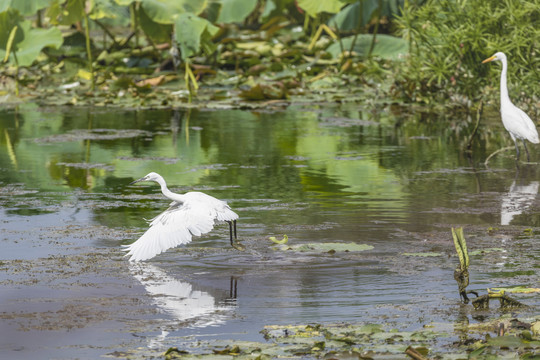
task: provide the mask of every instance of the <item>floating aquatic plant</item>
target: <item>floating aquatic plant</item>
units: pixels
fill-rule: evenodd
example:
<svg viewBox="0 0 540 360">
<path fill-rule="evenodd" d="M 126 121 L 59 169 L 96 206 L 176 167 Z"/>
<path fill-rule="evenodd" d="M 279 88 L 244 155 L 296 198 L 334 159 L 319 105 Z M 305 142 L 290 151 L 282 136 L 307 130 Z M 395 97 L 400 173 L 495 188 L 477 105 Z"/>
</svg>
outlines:
<svg viewBox="0 0 540 360">
<path fill-rule="evenodd" d="M 466 288 L 469 284 L 469 274 L 468 270 L 470 262 L 469 255 L 462 227 L 456 229 L 452 228 L 452 234 L 455 246 L 460 262 L 459 267 L 454 270 L 454 279 L 457 281 L 460 295 L 466 305 L 469 302 L 468 293 L 472 293 L 477 296 L 472 302 L 475 309 L 488 309 L 490 300 L 495 299 L 499 300 L 501 309 L 507 309 L 525 307 L 525 305 L 505 294 L 504 289 L 498 288 L 488 289 L 488 294 L 480 296 L 479 297 L 477 291 L 471 291 L 467 292 Z"/>
<path fill-rule="evenodd" d="M 454 244 L 460 261 L 459 267 L 455 269 L 454 274 L 454 278 L 457 282 L 460 295 L 466 305 L 469 301 L 467 295 L 466 288 L 469 284 L 469 274 L 468 270 L 469 264 L 469 257 L 467 249 L 466 241 L 463 232 L 463 228 L 461 227 L 456 229 L 452 228 L 452 233 Z"/>
</svg>

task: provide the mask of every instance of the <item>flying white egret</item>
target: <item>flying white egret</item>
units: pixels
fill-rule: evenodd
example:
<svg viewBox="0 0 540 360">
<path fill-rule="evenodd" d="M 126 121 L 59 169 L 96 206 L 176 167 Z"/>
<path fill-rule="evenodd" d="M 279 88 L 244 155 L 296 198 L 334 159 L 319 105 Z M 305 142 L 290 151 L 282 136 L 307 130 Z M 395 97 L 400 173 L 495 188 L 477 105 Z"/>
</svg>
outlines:
<svg viewBox="0 0 540 360">
<path fill-rule="evenodd" d="M 173 200 L 168 209 L 150 221 L 150 228 L 136 241 L 129 245 L 125 246 L 126 256 L 131 256 L 129 261 L 140 261 L 147 260 L 173 247 L 191 242 L 192 235 L 199 236 L 212 230 L 215 222 L 224 221 L 229 224 L 230 236 L 230 242 L 233 247 L 239 250 L 244 250 L 243 246 L 236 242 L 236 222 L 238 215 L 224 202 L 201 192 L 190 192 L 183 194 L 174 193 L 169 190 L 163 177 L 152 171 L 147 175 L 129 184 L 145 181 L 154 181 L 160 185 L 162 193 L 169 199 Z M 234 229 L 234 241 L 233 238 L 233 227 Z"/>
<path fill-rule="evenodd" d="M 540 142 L 536 126 L 527 114 L 513 104 L 509 98 L 507 86 L 507 59 L 505 54 L 501 52 L 497 52 L 492 56 L 484 60 L 482 63 L 485 63 L 493 61 L 500 61 L 502 64 L 502 68 L 500 80 L 500 108 L 502 121 L 504 126 L 509 133 L 515 145 L 517 154 L 515 159 L 519 159 L 519 154 L 520 154 L 517 142 L 517 139 L 522 140 L 527 154 L 527 160 L 530 161 L 529 154 L 525 140 L 528 140 L 533 143 L 536 144 Z"/>
</svg>

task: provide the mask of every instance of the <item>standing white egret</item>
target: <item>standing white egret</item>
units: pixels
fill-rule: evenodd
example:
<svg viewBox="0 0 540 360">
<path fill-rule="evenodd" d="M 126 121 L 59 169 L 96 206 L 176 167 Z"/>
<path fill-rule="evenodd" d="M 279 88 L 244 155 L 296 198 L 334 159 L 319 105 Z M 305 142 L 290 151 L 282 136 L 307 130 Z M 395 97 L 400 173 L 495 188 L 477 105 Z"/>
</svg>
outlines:
<svg viewBox="0 0 540 360">
<path fill-rule="evenodd" d="M 517 142 L 517 139 L 522 140 L 527 154 L 527 160 L 530 161 L 529 154 L 525 140 L 528 140 L 533 143 L 536 144 L 540 142 L 536 126 L 527 114 L 513 104 L 509 98 L 507 86 L 507 59 L 505 54 L 501 52 L 497 52 L 492 56 L 484 60 L 482 63 L 485 63 L 493 61 L 500 61 L 502 64 L 502 68 L 500 80 L 500 108 L 502 121 L 504 126 L 509 133 L 515 145 L 517 154 L 515 159 L 519 159 L 519 154 L 520 154 Z"/>
<path fill-rule="evenodd" d="M 230 236 L 230 242 L 233 247 L 239 250 L 244 250 L 243 246 L 236 242 L 236 222 L 238 215 L 224 202 L 201 192 L 190 192 L 183 194 L 174 193 L 169 190 L 163 177 L 152 171 L 144 177 L 130 183 L 130 185 L 142 181 L 153 181 L 159 184 L 164 195 L 173 201 L 168 209 L 150 221 L 150 228 L 135 242 L 124 247 L 127 252 L 126 256 L 131 256 L 129 261 L 138 261 L 147 260 L 173 247 L 191 242 L 193 235 L 198 236 L 212 231 L 215 221 L 224 221 L 229 224 Z M 233 238 L 233 227 L 234 229 L 234 241 Z"/>
</svg>

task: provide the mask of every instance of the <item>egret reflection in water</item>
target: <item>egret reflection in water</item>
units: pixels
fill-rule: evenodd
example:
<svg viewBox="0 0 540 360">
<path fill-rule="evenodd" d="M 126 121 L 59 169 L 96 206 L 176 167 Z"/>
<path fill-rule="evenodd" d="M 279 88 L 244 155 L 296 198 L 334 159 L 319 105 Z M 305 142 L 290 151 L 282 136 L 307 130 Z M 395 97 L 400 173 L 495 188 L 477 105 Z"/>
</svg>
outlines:
<svg viewBox="0 0 540 360">
<path fill-rule="evenodd" d="M 519 215 L 530 207 L 538 193 L 540 182 L 536 181 L 533 181 L 526 185 L 518 185 L 515 179 L 508 192 L 503 196 L 501 206 L 501 225 L 509 225 L 515 216 Z"/>
<path fill-rule="evenodd" d="M 229 297 L 220 301 L 207 292 L 194 290 L 191 283 L 177 279 L 167 274 L 162 270 L 157 267 L 147 263 L 137 262 L 129 262 L 129 268 L 131 273 L 145 288 L 148 294 L 152 296 L 153 303 L 161 310 L 165 313 L 173 317 L 176 322 L 182 327 L 188 327 L 195 328 L 221 325 L 228 319 L 236 307 L 236 289 L 231 287 Z M 236 285 L 232 281 L 231 286 Z"/>
</svg>

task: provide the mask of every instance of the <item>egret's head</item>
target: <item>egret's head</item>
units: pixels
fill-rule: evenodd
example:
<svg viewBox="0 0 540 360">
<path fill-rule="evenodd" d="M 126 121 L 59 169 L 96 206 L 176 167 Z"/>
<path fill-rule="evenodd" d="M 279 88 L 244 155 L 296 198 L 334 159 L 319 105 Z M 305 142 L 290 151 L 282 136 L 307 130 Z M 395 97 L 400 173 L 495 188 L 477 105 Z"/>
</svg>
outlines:
<svg viewBox="0 0 540 360">
<path fill-rule="evenodd" d="M 140 182 L 145 181 L 151 181 L 158 182 L 158 179 L 161 179 L 161 176 L 158 174 L 154 172 L 150 172 L 150 173 L 143 177 L 130 183 L 130 185 Z"/>
<path fill-rule="evenodd" d="M 506 59 L 506 55 L 502 52 L 497 52 L 492 56 L 482 61 L 482 63 L 485 63 L 493 61 L 501 61 L 504 59 Z"/>
</svg>

